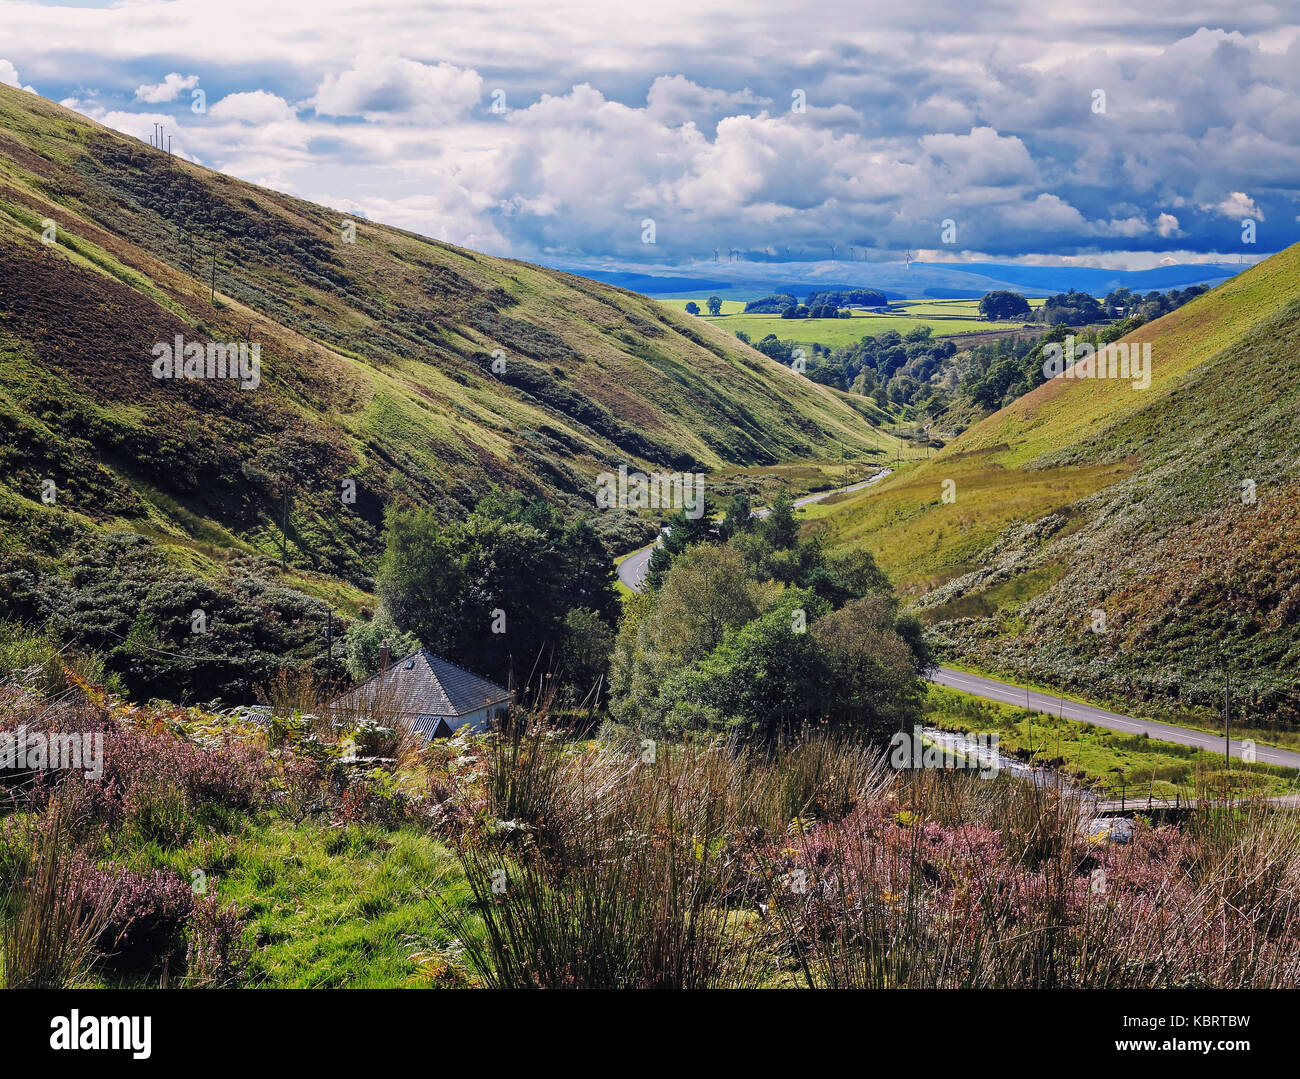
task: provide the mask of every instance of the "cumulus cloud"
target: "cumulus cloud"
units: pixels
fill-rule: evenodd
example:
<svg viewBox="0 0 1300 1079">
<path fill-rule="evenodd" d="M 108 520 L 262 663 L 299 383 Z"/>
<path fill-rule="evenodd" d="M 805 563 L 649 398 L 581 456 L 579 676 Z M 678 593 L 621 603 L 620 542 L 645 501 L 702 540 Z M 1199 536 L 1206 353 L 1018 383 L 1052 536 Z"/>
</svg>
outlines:
<svg viewBox="0 0 1300 1079">
<path fill-rule="evenodd" d="M 445 123 L 455 120 L 479 103 L 483 92 L 483 79 L 477 72 L 445 62 L 427 64 L 389 53 L 372 52 L 362 55 L 348 70 L 326 76 L 321 82 L 311 103 L 319 114 L 333 116 L 361 116 L 371 120 L 402 119 L 414 122 Z"/>
<path fill-rule="evenodd" d="M 212 118 L 219 121 L 232 121 L 251 124 L 266 124 L 296 120 L 296 112 L 283 98 L 265 91 L 259 91 L 239 92 L 224 97 L 211 106 L 209 111 Z"/>
<path fill-rule="evenodd" d="M 13 63 L 6 59 L 0 58 L 0 84 L 22 89 L 32 93 L 38 92 L 31 86 L 24 86 L 20 81 L 17 69 Z"/>
<path fill-rule="evenodd" d="M 716 122 L 720 117 L 772 104 L 771 99 L 756 95 L 747 88 L 734 92 L 701 86 L 680 75 L 665 76 L 655 78 L 647 94 L 647 111 L 658 120 L 670 124 L 704 120 Z"/>
<path fill-rule="evenodd" d="M 1179 222 L 1176 216 L 1166 213 L 1161 213 L 1157 219 L 1155 227 L 1157 234 L 1163 238 L 1169 238 L 1180 234 Z"/>
<path fill-rule="evenodd" d="M 175 101 L 182 91 L 189 90 L 197 86 L 199 79 L 197 75 L 184 76 L 173 71 L 157 84 L 143 84 L 137 87 L 134 94 L 135 100 L 148 104 L 161 104 Z"/>
<path fill-rule="evenodd" d="M 595 0 L 497 0 L 469 7 L 319 0 L 310 30 L 274 5 L 237 0 L 237 20 L 226 9 L 180 0 L 161 26 L 149 4 L 86 9 L 74 23 L 46 6 L 23 5 L 9 22 L 0 80 L 17 84 L 15 64 L 51 94 L 136 135 L 163 120 L 184 154 L 237 174 L 459 243 L 516 256 L 680 260 L 736 249 L 753 258 L 817 259 L 852 246 L 858 257 L 898 261 L 903 251 L 932 249 L 945 259 L 1053 257 L 1146 260 L 1212 256 L 1231 234 L 1224 220 L 1256 219 L 1261 250 L 1299 241 L 1300 25 L 1289 13 L 1222 0 L 1144 0 L 1091 0 L 1087 15 L 1021 0 L 1004 0 L 992 21 L 978 6 L 928 1 L 865 10 L 858 0 L 825 0 L 815 18 L 793 18 L 789 4 L 720 0 L 704 19 L 687 3 L 622 8 L 612 20 Z M 187 57 L 204 57 L 203 85 L 215 103 L 203 117 L 186 109 Z M 641 244 L 641 221 L 656 221 L 656 245 Z M 957 222 L 957 243 L 940 240 L 945 219 Z M 157 83 L 160 55 L 178 70 Z M 505 94 L 506 112 L 488 108 L 496 90 Z"/>
<path fill-rule="evenodd" d="M 1234 219 L 1251 218 L 1258 220 L 1263 220 L 1263 215 L 1253 199 L 1239 191 L 1233 191 L 1228 196 L 1218 203 L 1204 208 L 1208 210 L 1212 210 L 1226 217 Z"/>
</svg>

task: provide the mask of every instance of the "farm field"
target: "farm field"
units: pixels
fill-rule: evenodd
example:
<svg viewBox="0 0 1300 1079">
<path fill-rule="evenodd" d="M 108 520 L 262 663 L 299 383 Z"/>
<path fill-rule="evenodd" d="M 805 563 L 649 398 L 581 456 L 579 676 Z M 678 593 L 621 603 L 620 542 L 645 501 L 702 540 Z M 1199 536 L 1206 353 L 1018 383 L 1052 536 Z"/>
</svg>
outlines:
<svg viewBox="0 0 1300 1079">
<path fill-rule="evenodd" d="M 961 299 L 926 299 L 902 301 L 892 305 L 911 316 L 923 317 L 966 318 L 980 319 L 979 298 Z M 1041 308 L 1047 301 L 1043 298 L 1027 298 L 1028 303 L 1032 309 Z"/>
<path fill-rule="evenodd" d="M 807 345 L 818 344 L 834 348 L 857 343 L 864 337 L 878 335 L 893 330 L 904 335 L 919 326 L 928 326 L 937 337 L 1015 329 L 1018 324 L 1009 322 L 990 322 L 979 317 L 976 298 L 967 300 L 903 302 L 895 306 L 905 313 L 880 314 L 855 310 L 850 319 L 785 319 L 778 315 L 743 313 L 744 304 L 738 301 L 724 301 L 721 316 L 697 316 L 733 334 L 743 331 L 754 343 L 773 333 L 780 339 Z M 664 305 L 683 311 L 687 300 L 662 300 Z"/>
</svg>

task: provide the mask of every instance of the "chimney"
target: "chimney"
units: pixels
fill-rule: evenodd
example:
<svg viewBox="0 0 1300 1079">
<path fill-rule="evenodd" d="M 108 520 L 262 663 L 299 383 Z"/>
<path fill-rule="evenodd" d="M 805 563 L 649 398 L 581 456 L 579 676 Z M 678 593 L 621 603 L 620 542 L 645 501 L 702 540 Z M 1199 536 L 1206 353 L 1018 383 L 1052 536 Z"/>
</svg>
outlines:
<svg viewBox="0 0 1300 1079">
<path fill-rule="evenodd" d="M 381 643 L 379 660 L 380 664 L 379 668 L 381 672 L 385 671 L 389 668 L 391 661 L 391 655 L 388 642 L 385 640 Z"/>
</svg>

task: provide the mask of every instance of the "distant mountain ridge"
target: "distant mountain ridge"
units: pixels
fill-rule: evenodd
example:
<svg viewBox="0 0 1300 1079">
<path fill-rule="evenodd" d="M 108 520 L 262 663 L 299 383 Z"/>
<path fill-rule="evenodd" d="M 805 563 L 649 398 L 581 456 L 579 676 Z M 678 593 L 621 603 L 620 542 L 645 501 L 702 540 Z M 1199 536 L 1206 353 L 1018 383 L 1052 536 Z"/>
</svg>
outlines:
<svg viewBox="0 0 1300 1079">
<path fill-rule="evenodd" d="M 724 262 L 650 268 L 621 269 L 611 265 L 555 264 L 559 268 L 658 298 L 701 298 L 712 292 L 727 300 L 749 300 L 779 292 L 793 292 L 801 298 L 812 290 L 869 287 L 880 289 L 891 299 L 973 297 L 1002 288 L 1041 298 L 1074 289 L 1102 296 L 1120 286 L 1143 292 L 1200 284 L 1217 285 L 1246 267 L 1208 264 L 1184 264 L 1129 271 L 1079 266 L 1043 266 L 1013 263 L 881 263 L 821 261 L 772 263 Z"/>
</svg>

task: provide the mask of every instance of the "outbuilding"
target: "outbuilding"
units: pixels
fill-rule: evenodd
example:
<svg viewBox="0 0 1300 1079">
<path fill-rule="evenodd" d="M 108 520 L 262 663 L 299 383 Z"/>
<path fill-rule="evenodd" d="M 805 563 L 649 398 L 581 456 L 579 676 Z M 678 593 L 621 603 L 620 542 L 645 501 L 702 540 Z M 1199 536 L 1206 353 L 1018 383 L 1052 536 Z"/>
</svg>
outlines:
<svg viewBox="0 0 1300 1079">
<path fill-rule="evenodd" d="M 386 644 L 381 649 L 380 670 L 372 677 L 341 696 L 331 706 L 336 717 L 357 720 L 369 719 L 387 725 L 399 723 L 428 740 L 449 736 L 465 728 L 475 732 L 485 729 L 507 711 L 514 699 L 513 692 L 455 665 L 423 648 L 393 663 Z"/>
</svg>

